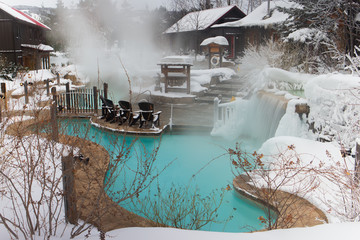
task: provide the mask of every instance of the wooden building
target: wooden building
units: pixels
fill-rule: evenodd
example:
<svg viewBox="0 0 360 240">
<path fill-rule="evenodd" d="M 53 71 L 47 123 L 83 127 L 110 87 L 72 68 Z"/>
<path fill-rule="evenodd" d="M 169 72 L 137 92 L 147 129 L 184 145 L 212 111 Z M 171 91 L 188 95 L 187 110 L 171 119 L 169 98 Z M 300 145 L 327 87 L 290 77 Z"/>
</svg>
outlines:
<svg viewBox="0 0 360 240">
<path fill-rule="evenodd" d="M 264 2 L 257 8 L 246 16 L 235 6 L 231 6 L 223 8 L 213 9 L 190 13 L 164 32 L 169 41 L 172 50 L 177 50 L 181 48 L 185 50 L 193 49 L 199 52 L 199 46 L 202 40 L 210 37 L 221 36 L 225 37 L 229 43 L 228 54 L 227 58 L 232 59 L 242 56 L 245 49 L 250 45 L 258 46 L 269 39 L 277 39 L 279 36 L 276 30 L 276 26 L 283 23 L 288 17 L 288 15 L 276 9 L 279 7 L 288 8 L 293 7 L 295 3 L 285 0 L 281 1 L 271 1 L 269 7 L 268 2 Z M 202 25 L 202 22 L 207 23 Z"/>
<path fill-rule="evenodd" d="M 212 28 L 217 30 L 219 34 L 230 34 L 234 36 L 235 40 L 235 44 L 234 44 L 236 51 L 235 56 L 241 56 L 243 52 L 249 45 L 256 46 L 260 45 L 271 39 L 278 39 L 279 35 L 275 27 L 282 23 L 288 18 L 287 14 L 278 10 L 277 7 L 288 8 L 293 7 L 294 3 L 284 0 L 277 2 L 270 1 L 270 9 L 267 2 L 262 3 L 259 7 L 245 17 L 237 21 L 220 24 L 213 25 Z"/>
<path fill-rule="evenodd" d="M 186 15 L 164 32 L 164 35 L 169 45 L 173 51 L 178 51 L 182 49 L 183 51 L 194 50 L 197 52 L 201 52 L 200 44 L 203 40 L 211 37 L 220 36 L 226 37 L 229 43 L 229 58 L 234 58 L 236 53 L 235 48 L 235 35 L 227 28 L 222 29 L 218 28 L 212 28 L 213 25 L 227 23 L 239 20 L 247 16 L 236 6 L 229 6 L 225 7 L 204 10 L 190 13 Z"/>
<path fill-rule="evenodd" d="M 50 28 L 24 13 L 5 4 L 0 1 L 0 56 L 10 63 L 11 62 L 17 64 L 23 65 L 31 70 L 44 69 L 50 68 L 50 54 L 53 50 L 53 48 L 47 45 L 45 37 L 46 31 L 50 31 Z"/>
</svg>

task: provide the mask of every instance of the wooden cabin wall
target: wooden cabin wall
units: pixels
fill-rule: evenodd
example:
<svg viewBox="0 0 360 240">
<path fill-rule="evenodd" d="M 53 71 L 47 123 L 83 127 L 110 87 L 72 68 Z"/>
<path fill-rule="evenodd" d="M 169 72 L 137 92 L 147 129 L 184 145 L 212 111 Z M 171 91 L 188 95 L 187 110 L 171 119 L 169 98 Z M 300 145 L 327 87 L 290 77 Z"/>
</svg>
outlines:
<svg viewBox="0 0 360 240">
<path fill-rule="evenodd" d="M 5 57 L 7 62 L 11 62 L 17 64 L 21 64 L 32 69 L 37 69 L 41 64 L 41 58 L 37 58 L 37 50 L 30 50 L 32 49 L 24 50 L 21 46 L 21 44 L 25 44 L 36 45 L 46 42 L 44 29 L 39 26 L 24 22 L 18 20 L 4 11 L 0 10 L 0 52 L 3 57 Z"/>
</svg>

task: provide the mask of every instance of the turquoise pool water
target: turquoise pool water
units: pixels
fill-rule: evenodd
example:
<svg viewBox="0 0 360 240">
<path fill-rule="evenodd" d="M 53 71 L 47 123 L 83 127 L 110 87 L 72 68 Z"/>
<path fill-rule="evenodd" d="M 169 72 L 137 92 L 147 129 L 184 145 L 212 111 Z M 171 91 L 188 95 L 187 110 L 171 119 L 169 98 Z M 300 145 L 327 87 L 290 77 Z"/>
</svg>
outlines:
<svg viewBox="0 0 360 240">
<path fill-rule="evenodd" d="M 125 165 L 119 165 L 119 174 L 108 191 L 108 195 L 116 199 L 117 195 L 124 196 L 124 185 L 130 189 L 135 172 L 139 169 L 143 169 L 147 167 L 139 163 L 138 159 L 149 153 L 154 149 L 159 146 L 153 173 L 159 172 L 166 166 L 171 163 L 152 183 L 150 187 L 135 199 L 134 204 L 129 201 L 123 201 L 120 205 L 139 214 L 145 216 L 138 209 L 144 208 L 147 213 L 153 212 L 149 207 L 149 203 L 158 201 L 159 191 L 165 199 L 169 199 L 168 194 L 169 189 L 174 188 L 188 191 L 189 195 L 196 191 L 200 199 L 219 197 L 215 200 L 220 201 L 221 189 L 225 189 L 228 185 L 232 187 L 233 176 L 229 158 L 225 153 L 227 148 L 234 147 L 235 142 L 228 142 L 222 139 L 191 134 L 181 135 L 165 134 L 161 137 L 141 137 L 129 152 L 129 157 L 126 163 L 126 168 L 120 168 Z M 264 216 L 263 211 L 252 203 L 239 197 L 234 190 L 224 191 L 224 199 L 219 209 L 216 213 L 216 222 L 204 226 L 201 230 L 233 232 L 244 232 L 263 228 L 257 217 Z M 87 119 L 74 120 L 62 121 L 65 133 L 89 139 L 100 144 L 106 148 L 114 160 L 119 154 L 121 148 L 116 146 L 123 145 L 128 146 L 133 143 L 135 137 L 127 136 L 99 129 L 90 125 Z M 243 147 L 251 151 L 259 146 L 243 142 Z M 179 198 L 177 202 L 182 202 Z"/>
</svg>

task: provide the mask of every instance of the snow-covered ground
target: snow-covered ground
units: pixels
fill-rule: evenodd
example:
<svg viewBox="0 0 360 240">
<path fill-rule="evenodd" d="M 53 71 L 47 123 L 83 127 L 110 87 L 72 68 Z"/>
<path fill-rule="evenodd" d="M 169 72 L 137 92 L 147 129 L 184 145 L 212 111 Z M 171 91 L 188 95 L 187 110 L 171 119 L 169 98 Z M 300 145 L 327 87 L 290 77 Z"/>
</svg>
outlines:
<svg viewBox="0 0 360 240">
<path fill-rule="evenodd" d="M 282 230 L 254 233 L 220 233 L 182 230 L 169 228 L 130 228 L 111 231 L 106 235 L 110 238 L 139 239 L 255 239 L 265 238 L 270 239 L 320 239 L 327 239 L 352 238 L 360 234 L 360 223 L 344 223 L 352 218 L 358 221 L 358 216 L 354 217 L 353 212 L 346 212 L 345 205 L 350 203 L 345 198 L 351 197 L 351 189 L 344 189 L 342 183 L 346 182 L 354 164 L 352 157 L 342 158 L 340 151 L 342 147 L 350 148 L 354 146 L 355 139 L 359 137 L 358 125 L 359 107 L 357 101 L 360 78 L 337 73 L 317 76 L 305 74 L 293 73 L 274 68 L 265 68 L 253 77 L 258 81 L 252 82 L 255 90 L 271 86 L 273 92 L 280 94 L 290 86 L 295 86 L 305 90 L 306 99 L 299 99 L 286 93 L 285 98 L 290 100 L 286 113 L 282 119 L 274 137 L 265 142 L 259 151 L 268 156 L 273 156 L 290 145 L 294 145 L 302 163 L 314 167 L 334 171 L 338 177 L 338 182 L 332 181 L 323 176 L 318 176 L 315 181 L 317 186 L 311 193 L 307 199 L 325 212 L 331 223 L 316 227 Z M 200 70 L 192 70 L 191 80 L 199 86 L 210 83 L 212 76 L 221 76 L 220 81 L 231 77 L 235 73 L 232 69 L 222 68 L 224 69 Z M 7 88 L 21 94 L 21 88 L 20 84 L 24 79 L 40 81 L 48 78 L 55 77 L 51 72 L 45 71 L 32 72 L 7 84 Z M 39 147 L 31 136 L 24 140 L 23 150 L 16 149 L 20 159 L 26 149 L 32 153 L 35 158 L 40 156 Z M 296 103 L 307 103 L 311 109 L 309 117 L 302 120 L 294 112 Z M 3 143 L 0 150 L 5 153 L 15 148 L 13 138 L 7 135 L 2 135 Z M 73 64 L 65 67 L 58 67 L 62 83 L 69 80 L 63 80 L 63 75 L 70 73 L 81 75 Z M 61 223 L 58 229 L 66 229 L 51 239 L 68 239 L 72 226 Z M 90 237 L 83 235 L 75 239 L 99 239 L 99 232 L 94 228 L 90 233 Z M 12 207 L 5 208 L 10 201 L 3 196 L 0 200 L 3 212 L 9 213 Z M 21 109 L 23 98 L 18 100 L 11 100 L 10 106 L 14 109 Z M 313 121 L 318 131 L 314 134 L 307 129 L 306 120 Z M 0 239 L 10 239 L 4 225 L 0 225 Z M 27 109 L 35 109 L 38 99 L 31 98 Z M 318 138 L 327 138 L 331 143 L 321 143 L 314 140 Z M 39 185 L 34 187 L 34 192 L 41 192 L 43 188 Z M 47 145 L 46 140 L 42 139 L 37 142 L 42 146 Z M 291 191 L 292 186 L 284 186 L 283 190 Z M 47 98 L 42 92 L 39 96 L 42 100 Z M 54 162 L 59 161 L 60 155 L 55 155 Z M 63 146 L 56 145 L 56 149 L 67 149 Z M 61 222 L 64 220 L 61 212 Z M 34 239 L 41 239 L 44 237 L 38 237 Z M 153 91 L 152 85 L 149 90 Z"/>
</svg>

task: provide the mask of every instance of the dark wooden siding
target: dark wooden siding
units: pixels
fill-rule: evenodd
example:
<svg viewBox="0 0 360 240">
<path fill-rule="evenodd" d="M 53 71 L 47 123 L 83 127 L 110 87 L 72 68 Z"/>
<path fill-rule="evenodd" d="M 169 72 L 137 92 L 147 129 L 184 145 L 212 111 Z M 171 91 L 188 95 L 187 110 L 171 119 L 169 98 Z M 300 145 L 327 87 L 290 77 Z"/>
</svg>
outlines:
<svg viewBox="0 0 360 240">
<path fill-rule="evenodd" d="M 200 31 L 182 32 L 165 34 L 165 39 L 167 39 L 168 43 L 171 50 L 181 52 L 179 51 L 187 52 L 190 50 L 194 50 L 199 54 L 202 50 L 199 44 L 206 38 L 218 36 L 222 36 L 233 39 L 233 37 L 237 37 L 239 34 L 239 30 L 232 30 L 236 28 L 213 28 L 209 27 L 209 28 Z M 246 16 L 242 11 L 237 8 L 233 8 L 219 19 L 212 24 L 218 24 L 235 21 L 240 19 Z M 235 51 L 238 49 L 235 46 Z"/>
<path fill-rule="evenodd" d="M 41 64 L 37 63 L 41 60 L 39 55 L 36 50 L 28 49 L 24 50 L 21 46 L 23 44 L 37 45 L 42 43 L 46 45 L 45 32 L 47 30 L 39 26 L 33 25 L 33 24 L 21 21 L 15 18 L 2 10 L 0 10 L 0 52 L 2 56 L 6 57 L 8 62 L 12 62 L 18 64 L 23 64 L 23 55 L 26 60 L 32 64 L 29 64 L 30 68 L 36 68 Z"/>
</svg>

